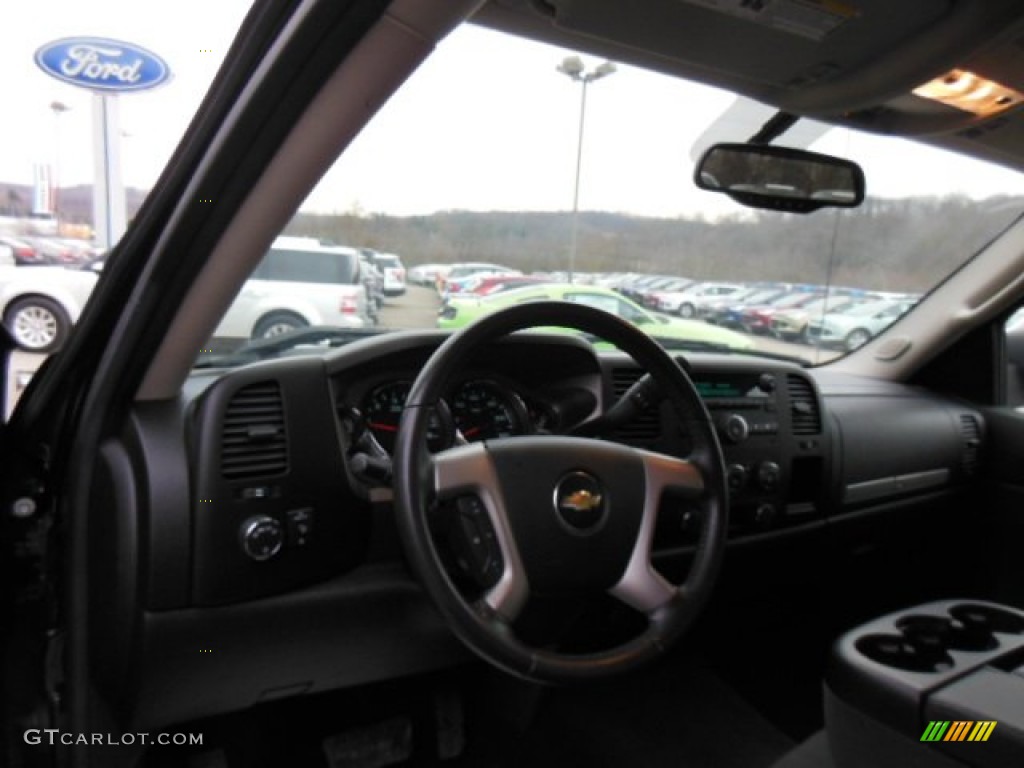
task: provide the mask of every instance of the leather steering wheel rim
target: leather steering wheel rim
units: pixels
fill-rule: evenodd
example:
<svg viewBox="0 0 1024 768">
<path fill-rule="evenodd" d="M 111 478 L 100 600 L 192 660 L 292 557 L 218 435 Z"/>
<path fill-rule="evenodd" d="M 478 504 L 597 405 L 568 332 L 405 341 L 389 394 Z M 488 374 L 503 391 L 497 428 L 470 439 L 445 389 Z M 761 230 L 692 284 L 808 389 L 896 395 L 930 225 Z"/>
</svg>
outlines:
<svg viewBox="0 0 1024 768">
<path fill-rule="evenodd" d="M 506 671 L 537 682 L 560 683 L 604 677 L 631 669 L 659 656 L 690 627 L 708 599 L 721 564 L 727 532 L 727 487 L 721 448 L 709 413 L 685 370 L 653 339 L 620 318 L 595 308 L 564 302 L 533 302 L 504 309 L 484 317 L 449 337 L 432 355 L 412 385 L 401 421 L 394 454 L 394 486 L 397 523 L 409 565 L 453 632 L 476 654 Z M 443 489 L 442 471 L 454 466 L 458 475 L 475 477 L 461 482 L 485 484 L 477 487 L 502 545 L 503 581 L 520 557 L 519 542 L 507 518 L 517 511 L 504 509 L 489 497 L 506 492 L 479 476 L 494 472 L 495 462 L 506 464 L 505 453 L 525 462 L 540 451 L 550 457 L 578 454 L 580 466 L 593 459 L 603 466 L 623 467 L 637 463 L 645 478 L 644 507 L 621 581 L 607 591 L 648 615 L 647 629 L 632 640 L 604 651 L 575 655 L 533 647 L 519 640 L 510 626 L 518 605 L 516 597 L 496 586 L 486 600 L 468 602 L 452 581 L 431 534 L 428 515 L 429 504 L 439 493 L 460 490 L 458 481 Z M 675 410 L 681 428 L 690 435 L 692 451 L 684 460 L 597 440 L 551 436 L 513 438 L 450 449 L 432 457 L 425 448 L 431 408 L 441 397 L 445 387 L 473 351 L 512 332 L 543 326 L 568 327 L 603 338 L 631 356 L 639 366 L 649 372 Z M 701 527 L 691 567 L 682 585 L 666 585 L 650 564 L 654 519 L 660 495 L 667 487 L 687 488 L 701 509 Z M 508 581 L 527 582 L 527 576 L 513 574 Z M 606 516 L 614 521 L 620 510 L 611 509 Z M 567 546 L 584 546 L 566 538 Z M 604 480 L 618 481 L 605 471 Z M 623 509 L 625 518 L 636 513 Z"/>
</svg>

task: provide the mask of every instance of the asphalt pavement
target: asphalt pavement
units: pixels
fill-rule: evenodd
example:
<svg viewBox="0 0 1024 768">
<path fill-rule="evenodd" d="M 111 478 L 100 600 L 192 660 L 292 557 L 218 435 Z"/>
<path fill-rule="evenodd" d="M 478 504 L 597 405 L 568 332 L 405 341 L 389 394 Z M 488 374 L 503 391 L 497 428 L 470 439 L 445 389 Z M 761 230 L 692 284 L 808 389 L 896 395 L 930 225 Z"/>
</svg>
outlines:
<svg viewBox="0 0 1024 768">
<path fill-rule="evenodd" d="M 380 313 L 378 325 L 382 328 L 401 329 L 420 329 L 436 327 L 437 313 L 441 303 L 437 292 L 434 288 L 415 285 L 408 285 L 405 294 L 395 297 L 387 297 Z"/>
</svg>

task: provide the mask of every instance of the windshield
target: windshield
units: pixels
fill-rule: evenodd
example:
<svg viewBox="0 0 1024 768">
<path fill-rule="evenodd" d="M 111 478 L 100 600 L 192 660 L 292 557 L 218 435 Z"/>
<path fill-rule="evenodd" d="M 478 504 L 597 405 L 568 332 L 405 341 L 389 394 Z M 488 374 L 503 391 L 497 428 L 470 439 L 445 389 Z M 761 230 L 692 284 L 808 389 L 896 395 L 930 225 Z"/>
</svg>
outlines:
<svg viewBox="0 0 1024 768">
<path fill-rule="evenodd" d="M 410 329 L 459 329 L 488 313 L 517 302 L 543 300 L 582 301 L 611 310 L 673 349 L 704 346 L 784 356 L 815 366 L 849 353 L 866 339 L 813 331 L 817 324 L 869 312 L 878 301 L 900 304 L 866 330 L 876 336 L 1008 226 L 1024 208 L 1021 174 L 921 144 L 800 122 L 802 142 L 783 136 L 777 141 L 854 160 L 866 171 L 868 198 L 858 209 L 827 208 L 805 215 L 745 208 L 725 196 L 702 191 L 693 182 L 695 160 L 714 142 L 745 142 L 774 112 L 710 87 L 620 64 L 583 84 L 557 68 L 576 53 L 466 24 L 446 38 L 328 170 L 239 293 L 199 357 L 200 363 L 235 364 L 223 355 L 258 340 L 321 325 L 341 330 L 330 342 Z M 38 15 L 5 26 L 4 60 L 21 94 L 19 119 L 7 121 L 0 159 L 8 183 L 0 198 L 14 224 L 0 234 L 28 238 L 39 185 L 28 156 L 42 157 L 54 182 L 40 186 L 58 227 L 43 235 L 36 251 L 47 254 L 34 263 L 79 264 L 106 249 L 88 201 L 92 185 L 91 93 L 46 76 L 33 61 L 33 51 L 49 41 L 92 28 L 75 3 L 50 1 Z M 227 49 L 248 3 L 222 2 L 153 8 L 148 4 L 110 3 L 119 22 L 104 34 L 134 41 L 169 61 L 173 78 L 152 91 L 121 96 L 121 140 L 128 219 L 151 188 Z M 8 307 L 4 320 L 43 356 L 61 346 L 78 316 L 96 280 L 97 265 L 66 290 L 69 270 L 38 271 L 24 291 L 59 290 L 77 296 L 74 308 L 44 306 L 52 322 L 41 331 Z M 18 245 L 0 243 L 0 257 L 10 249 L 22 281 L 27 275 Z M 201 41 L 180 25 L 202 15 Z M 597 72 L 602 60 L 584 57 L 586 72 Z M 515 277 L 515 282 L 495 283 L 498 275 Z"/>
</svg>

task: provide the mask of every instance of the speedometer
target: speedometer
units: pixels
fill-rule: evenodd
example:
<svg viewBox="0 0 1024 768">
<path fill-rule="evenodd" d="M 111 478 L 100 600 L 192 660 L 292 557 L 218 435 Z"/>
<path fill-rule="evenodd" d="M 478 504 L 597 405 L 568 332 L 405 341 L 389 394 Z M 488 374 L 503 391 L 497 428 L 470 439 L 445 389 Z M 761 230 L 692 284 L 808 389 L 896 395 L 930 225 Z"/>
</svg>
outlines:
<svg viewBox="0 0 1024 768">
<path fill-rule="evenodd" d="M 365 399 L 362 408 L 367 425 L 385 451 L 391 454 L 394 448 L 401 418 L 411 385 L 407 380 L 383 384 L 373 389 Z M 451 445 L 454 431 L 448 409 L 444 402 L 440 401 L 437 408 L 432 412 L 428 427 L 428 450 L 439 451 Z"/>
<path fill-rule="evenodd" d="M 512 392 L 493 381 L 485 380 L 474 380 L 462 384 L 451 398 L 451 410 L 455 425 L 465 439 L 472 442 L 521 434 L 527 431 L 527 416 L 525 407 L 520 399 Z"/>
</svg>

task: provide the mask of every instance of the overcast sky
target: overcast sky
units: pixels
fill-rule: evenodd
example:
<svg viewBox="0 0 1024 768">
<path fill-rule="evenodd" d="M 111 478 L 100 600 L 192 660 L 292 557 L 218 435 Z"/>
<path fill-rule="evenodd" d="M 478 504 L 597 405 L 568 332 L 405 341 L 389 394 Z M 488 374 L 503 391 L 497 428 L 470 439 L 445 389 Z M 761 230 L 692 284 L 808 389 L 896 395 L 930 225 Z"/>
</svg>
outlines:
<svg viewBox="0 0 1024 768">
<path fill-rule="evenodd" d="M 569 52 L 521 42 L 486 30 L 466 28 L 451 36 L 389 104 L 310 196 L 307 209 L 412 214 L 448 209 L 566 210 L 571 207 L 580 87 L 554 69 Z M 54 162 L 59 151 L 61 185 L 91 182 L 91 94 L 48 77 L 33 64 L 33 52 L 44 43 L 65 36 L 89 35 L 123 39 L 147 47 L 167 60 L 174 74 L 171 82 L 152 92 L 121 95 L 125 185 L 148 188 L 155 180 L 211 80 L 249 3 L 243 0 L 186 0 L 157 4 L 135 0 L 41 0 L 31 4 L 31 13 L 8 13 L 0 32 L 0 69 L 4 74 L 4 118 L 0 132 L 0 181 L 30 183 L 33 162 Z M 584 208 L 670 216 L 738 210 L 725 199 L 694 190 L 689 150 L 706 125 L 732 103 L 728 95 L 624 66 L 617 73 L 594 84 L 589 91 L 580 206 Z M 974 196 L 1024 192 L 1023 176 L 990 166 L 983 171 L 904 142 L 881 150 L 879 140 L 832 131 L 817 147 L 851 156 L 865 163 L 870 190 L 887 197 L 957 191 Z M 56 119 L 49 105 L 56 99 L 71 109 Z M 742 141 L 746 134 L 722 137 Z"/>
</svg>

